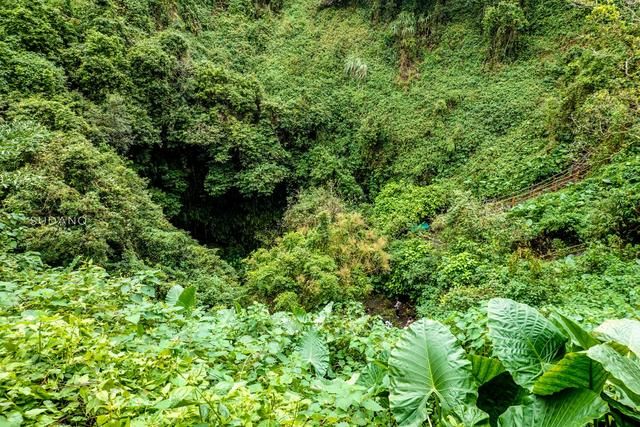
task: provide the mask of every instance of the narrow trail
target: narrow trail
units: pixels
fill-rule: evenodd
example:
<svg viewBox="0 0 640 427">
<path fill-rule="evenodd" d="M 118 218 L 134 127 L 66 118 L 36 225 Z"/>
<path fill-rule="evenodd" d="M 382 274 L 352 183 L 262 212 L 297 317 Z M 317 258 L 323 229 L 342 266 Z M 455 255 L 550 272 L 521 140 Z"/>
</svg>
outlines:
<svg viewBox="0 0 640 427">
<path fill-rule="evenodd" d="M 538 196 L 545 193 L 557 191 L 573 183 L 580 181 L 585 177 L 592 165 L 588 161 L 591 153 L 585 153 L 567 169 L 540 182 L 538 182 L 505 196 L 484 200 L 484 204 L 490 206 L 503 210 L 507 210 L 512 208 L 518 204 Z M 587 244 L 579 244 L 544 253 L 539 257 L 542 259 L 551 259 L 583 252 L 586 248 Z M 438 233 L 433 231 L 423 236 L 427 240 L 438 247 L 444 244 L 438 237 Z"/>
<path fill-rule="evenodd" d="M 505 209 L 509 209 L 520 203 L 548 192 L 553 192 L 565 187 L 570 184 L 580 181 L 587 173 L 590 168 L 590 164 L 588 162 L 589 154 L 585 154 L 579 160 L 575 162 L 566 170 L 543 181 L 533 184 L 526 188 L 517 191 L 511 194 L 497 198 L 485 200 L 486 204 L 496 206 Z"/>
<path fill-rule="evenodd" d="M 560 173 L 512 193 L 508 195 L 484 200 L 484 205 L 494 207 L 500 210 L 508 210 L 525 201 L 546 193 L 557 191 L 571 184 L 581 181 L 596 164 L 590 161 L 593 153 L 586 151 L 582 156 L 572 163 L 570 167 Z M 541 259 L 552 259 L 581 253 L 586 250 L 588 244 L 582 243 L 575 245 L 569 246 L 548 252 L 540 255 Z M 445 244 L 439 239 L 437 230 L 433 230 L 422 237 L 436 246 L 442 246 Z M 595 162 L 600 165 L 611 160 L 620 150 L 619 148 L 605 158 Z"/>
<path fill-rule="evenodd" d="M 535 183 L 526 188 L 517 191 L 508 195 L 484 200 L 485 205 L 493 205 L 505 209 L 509 209 L 520 203 L 548 192 L 553 192 L 561 189 L 571 184 L 582 180 L 593 167 L 607 163 L 624 148 L 618 148 L 605 157 L 597 160 L 592 159 L 593 152 L 586 152 L 567 169 L 560 173 L 550 177 L 540 182 Z"/>
</svg>

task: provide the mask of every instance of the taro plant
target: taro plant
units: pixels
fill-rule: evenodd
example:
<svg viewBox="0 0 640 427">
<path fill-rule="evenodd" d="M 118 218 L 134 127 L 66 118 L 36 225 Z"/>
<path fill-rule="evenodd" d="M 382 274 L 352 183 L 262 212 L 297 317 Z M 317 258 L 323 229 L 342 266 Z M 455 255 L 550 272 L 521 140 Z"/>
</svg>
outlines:
<svg viewBox="0 0 640 427">
<path fill-rule="evenodd" d="M 555 311 L 548 319 L 531 307 L 508 299 L 496 298 L 488 303 L 488 335 L 492 344 L 492 356 L 465 353 L 447 327 L 436 321 L 423 319 L 411 325 L 399 340 L 389 359 L 390 392 L 389 401 L 392 412 L 399 426 L 420 426 L 426 419 L 430 425 L 571 427 L 594 426 L 636 426 L 640 420 L 640 321 L 627 319 L 607 321 L 590 333 L 570 319 Z"/>
<path fill-rule="evenodd" d="M 418 426 L 431 417 L 441 421 L 450 414 L 463 415 L 468 407 L 474 409 L 479 420 L 488 418 L 474 405 L 477 397 L 477 390 L 474 386 L 471 365 L 463 350 L 446 326 L 432 320 L 422 319 L 412 325 L 400 339 L 389 360 L 390 374 L 390 407 L 398 424 L 402 426 Z"/>
</svg>

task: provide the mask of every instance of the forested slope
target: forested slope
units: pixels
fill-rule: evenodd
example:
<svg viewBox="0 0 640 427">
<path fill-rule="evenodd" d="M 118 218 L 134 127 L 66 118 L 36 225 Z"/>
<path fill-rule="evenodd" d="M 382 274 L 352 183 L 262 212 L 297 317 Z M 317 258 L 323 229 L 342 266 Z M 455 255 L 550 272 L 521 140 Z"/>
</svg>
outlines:
<svg viewBox="0 0 640 427">
<path fill-rule="evenodd" d="M 440 0 L 428 1 L 262 0 L 5 0 L 0 6 L 0 254 L 0 425 L 255 425 L 624 426 L 640 422 L 640 324 L 637 320 L 640 308 L 640 24 L 636 2 Z"/>
</svg>

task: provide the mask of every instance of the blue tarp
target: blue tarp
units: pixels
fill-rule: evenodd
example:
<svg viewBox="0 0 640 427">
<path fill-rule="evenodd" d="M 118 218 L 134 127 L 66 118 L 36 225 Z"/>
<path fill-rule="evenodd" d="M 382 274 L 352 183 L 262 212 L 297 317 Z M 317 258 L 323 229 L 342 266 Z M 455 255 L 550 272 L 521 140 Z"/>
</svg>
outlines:
<svg viewBox="0 0 640 427">
<path fill-rule="evenodd" d="M 430 228 L 429 224 L 427 222 L 423 222 L 423 223 L 417 225 L 411 228 L 412 233 L 413 232 L 422 231 L 428 231 Z"/>
</svg>

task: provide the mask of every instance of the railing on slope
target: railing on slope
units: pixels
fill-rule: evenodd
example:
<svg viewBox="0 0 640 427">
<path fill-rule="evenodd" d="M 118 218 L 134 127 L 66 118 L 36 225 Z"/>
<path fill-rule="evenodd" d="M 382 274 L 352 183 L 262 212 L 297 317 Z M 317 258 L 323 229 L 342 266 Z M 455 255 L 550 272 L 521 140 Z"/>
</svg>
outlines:
<svg viewBox="0 0 640 427">
<path fill-rule="evenodd" d="M 571 255 L 575 255 L 583 252 L 587 249 L 588 245 L 587 243 L 582 243 L 574 245 L 565 247 L 550 251 L 542 255 L 540 258 L 548 260 L 553 259 L 564 257 Z"/>
<path fill-rule="evenodd" d="M 555 191 L 564 187 L 571 183 L 579 181 L 587 172 L 589 168 L 588 160 L 588 154 L 584 154 L 579 160 L 572 164 L 570 168 L 561 173 L 548 178 L 545 180 L 531 185 L 525 189 L 513 193 L 509 195 L 498 198 L 486 200 L 485 204 L 494 205 L 504 208 L 510 208 L 522 202 L 547 192 Z"/>
</svg>

